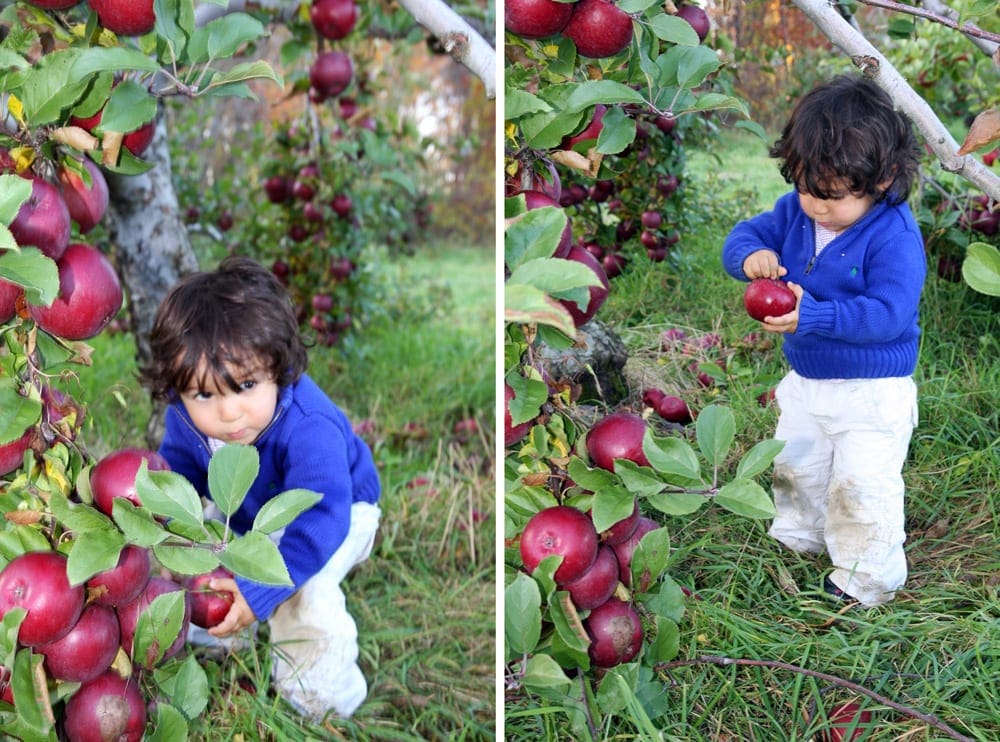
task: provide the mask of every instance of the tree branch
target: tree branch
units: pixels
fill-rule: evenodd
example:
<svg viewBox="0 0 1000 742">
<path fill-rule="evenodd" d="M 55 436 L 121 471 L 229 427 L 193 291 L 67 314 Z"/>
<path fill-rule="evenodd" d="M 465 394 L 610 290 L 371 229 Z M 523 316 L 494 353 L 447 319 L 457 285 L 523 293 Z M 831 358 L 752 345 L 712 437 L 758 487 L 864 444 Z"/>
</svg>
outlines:
<svg viewBox="0 0 1000 742">
<path fill-rule="evenodd" d="M 957 154 L 959 145 L 926 102 L 915 92 L 887 58 L 860 33 L 849 25 L 826 0 L 792 0 L 795 5 L 810 18 L 817 27 L 836 46 L 849 56 L 864 74 L 870 77 L 889 94 L 898 109 L 909 117 L 945 170 L 958 174 L 976 185 L 994 200 L 1000 200 L 1000 178 L 973 156 Z"/>
<path fill-rule="evenodd" d="M 410 12 L 418 23 L 425 28 L 439 40 L 446 52 L 476 75 L 485 85 L 487 98 L 494 99 L 496 94 L 496 54 L 494 49 L 473 27 L 441 0 L 399 0 L 400 5 Z"/>
<path fill-rule="evenodd" d="M 890 699 L 855 682 L 826 673 L 783 662 L 771 660 L 737 659 L 718 656 L 704 656 L 689 660 L 680 660 L 658 664 L 654 669 L 658 671 L 667 671 L 677 667 L 704 664 L 712 664 L 720 666 L 728 666 L 732 665 L 765 667 L 790 671 L 820 679 L 869 697 L 879 703 L 904 714 L 920 720 L 960 742 L 976 742 L 973 738 L 963 735 L 934 716 L 895 702 Z"/>
<path fill-rule="evenodd" d="M 1000 42 L 1000 35 L 982 29 L 969 22 L 960 25 L 956 19 L 958 15 L 946 6 L 933 0 L 925 1 L 923 5 L 928 6 L 927 10 L 897 2 L 893 0 L 858 0 L 858 2 L 871 6 L 911 15 L 933 21 L 953 29 L 958 30 L 968 36 L 979 38 L 992 42 L 994 49 Z"/>
</svg>

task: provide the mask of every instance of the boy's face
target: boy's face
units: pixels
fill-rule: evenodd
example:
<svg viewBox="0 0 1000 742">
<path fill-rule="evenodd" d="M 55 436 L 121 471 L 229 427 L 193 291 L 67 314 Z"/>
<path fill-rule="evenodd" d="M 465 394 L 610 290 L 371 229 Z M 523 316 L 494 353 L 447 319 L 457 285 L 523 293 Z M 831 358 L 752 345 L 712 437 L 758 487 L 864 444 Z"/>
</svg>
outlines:
<svg viewBox="0 0 1000 742">
<path fill-rule="evenodd" d="M 864 216 L 874 203 L 874 199 L 869 195 L 858 196 L 850 193 L 836 198 L 826 199 L 820 199 L 806 192 L 799 191 L 799 199 L 803 211 L 819 225 L 835 233 L 839 233 L 845 230 Z"/>
<path fill-rule="evenodd" d="M 202 361 L 193 377 L 196 385 L 180 393 L 182 403 L 198 430 L 205 435 L 231 443 L 251 444 L 270 423 L 275 413 L 278 396 L 278 385 L 262 367 L 245 369 L 227 366 L 230 375 L 239 383 L 240 391 L 233 391 L 223 380 L 216 377 L 208 367 L 206 362 Z"/>
</svg>

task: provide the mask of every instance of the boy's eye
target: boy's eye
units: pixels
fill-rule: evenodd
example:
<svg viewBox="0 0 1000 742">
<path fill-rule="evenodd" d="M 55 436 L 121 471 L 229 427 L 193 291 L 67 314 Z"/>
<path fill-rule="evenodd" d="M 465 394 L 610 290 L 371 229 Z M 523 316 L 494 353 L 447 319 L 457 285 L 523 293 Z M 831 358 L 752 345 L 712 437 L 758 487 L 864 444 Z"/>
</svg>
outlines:
<svg viewBox="0 0 1000 742">
<path fill-rule="evenodd" d="M 252 389 L 256 386 L 257 382 L 254 380 L 246 380 L 240 383 L 240 391 L 247 391 Z"/>
<path fill-rule="evenodd" d="M 203 401 L 208 399 L 212 396 L 211 393 L 203 391 L 195 391 L 191 393 L 192 398 L 199 401 Z"/>
</svg>

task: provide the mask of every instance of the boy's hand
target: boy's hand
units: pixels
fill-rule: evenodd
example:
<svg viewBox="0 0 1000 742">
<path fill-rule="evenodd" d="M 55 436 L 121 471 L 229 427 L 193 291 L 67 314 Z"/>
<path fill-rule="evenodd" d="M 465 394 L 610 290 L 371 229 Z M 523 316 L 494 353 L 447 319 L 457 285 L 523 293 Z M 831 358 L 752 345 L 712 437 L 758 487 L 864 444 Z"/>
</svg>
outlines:
<svg viewBox="0 0 1000 742">
<path fill-rule="evenodd" d="M 763 319 L 762 328 L 766 331 L 778 333 L 794 333 L 797 327 L 799 316 L 799 308 L 803 294 L 803 290 L 801 286 L 792 282 L 787 282 L 788 288 L 792 291 L 796 298 L 796 304 L 793 310 L 783 315 L 775 317 L 768 316 Z"/>
<path fill-rule="evenodd" d="M 761 249 L 750 254 L 745 260 L 742 267 L 747 278 L 751 280 L 758 278 L 770 278 L 775 279 L 787 274 L 787 269 L 780 265 L 777 254 L 771 249 Z"/>
<path fill-rule="evenodd" d="M 214 627 L 207 630 L 210 635 L 220 638 L 236 633 L 250 626 L 256 621 L 256 617 L 239 590 L 235 580 L 231 578 L 217 578 L 209 581 L 208 586 L 212 590 L 229 592 L 233 594 L 234 602 L 224 619 Z"/>
</svg>

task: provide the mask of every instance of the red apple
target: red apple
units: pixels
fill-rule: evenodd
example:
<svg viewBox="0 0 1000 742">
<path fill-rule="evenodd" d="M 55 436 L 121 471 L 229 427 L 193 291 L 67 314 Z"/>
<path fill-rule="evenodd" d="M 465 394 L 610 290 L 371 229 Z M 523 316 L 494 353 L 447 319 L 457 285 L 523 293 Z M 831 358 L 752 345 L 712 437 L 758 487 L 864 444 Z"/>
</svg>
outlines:
<svg viewBox="0 0 1000 742">
<path fill-rule="evenodd" d="M 123 678 L 113 670 L 107 670 L 94 679 L 82 685 L 67 702 L 64 713 L 64 729 L 69 742 L 140 742 L 144 735 L 146 723 L 146 704 L 137 682 L 133 677 Z"/>
<path fill-rule="evenodd" d="M 643 439 L 647 428 L 646 423 L 641 416 L 625 411 L 619 411 L 606 416 L 593 425 L 587 434 L 586 447 L 592 463 L 599 467 L 614 472 L 614 459 L 627 459 L 641 466 L 649 466 L 649 462 L 642 449 Z"/>
<path fill-rule="evenodd" d="M 114 498 L 123 497 L 137 506 L 141 506 L 141 502 L 136 494 L 135 485 L 136 476 L 143 460 L 147 462 L 148 471 L 161 471 L 170 470 L 166 460 L 156 452 L 138 448 L 123 448 L 106 455 L 95 465 L 90 474 L 90 482 L 95 507 L 107 515 L 111 516 Z"/>
<path fill-rule="evenodd" d="M 608 108 L 603 104 L 596 104 L 594 108 L 594 113 L 592 119 L 582 131 L 572 136 L 568 136 L 564 138 L 560 146 L 563 149 L 570 149 L 583 142 L 592 142 L 596 140 L 603 128 L 603 118 Z"/>
<path fill-rule="evenodd" d="M 356 266 L 353 261 L 349 258 L 343 256 L 331 259 L 329 270 L 331 275 L 338 281 L 343 281 L 348 279 L 354 271 Z"/>
<path fill-rule="evenodd" d="M 347 36 L 355 27 L 358 16 L 358 7 L 353 0 L 314 0 L 310 9 L 310 19 L 317 32 L 326 39 L 338 40 Z"/>
<path fill-rule="evenodd" d="M 644 516 L 640 516 L 635 528 L 630 536 L 623 541 L 612 545 L 619 565 L 620 580 L 627 586 L 631 587 L 631 564 L 634 553 L 644 535 L 660 527 L 658 523 Z"/>
<path fill-rule="evenodd" d="M 42 645 L 38 649 L 44 656 L 46 669 L 53 678 L 63 681 L 86 682 L 95 678 L 110 667 L 116 656 L 120 645 L 120 631 L 117 617 L 112 609 L 101 605 L 91 604 L 84 609 L 79 619 L 70 631 L 58 640 Z"/>
<path fill-rule="evenodd" d="M 871 712 L 862 710 L 858 703 L 848 702 L 834 708 L 828 715 L 830 725 L 829 729 L 819 735 L 822 742 L 852 742 L 859 739 L 871 730 Z M 856 722 L 856 726 L 853 732 L 849 732 L 850 726 Z"/>
<path fill-rule="evenodd" d="M 635 531 L 638 526 L 640 517 L 640 511 L 637 499 L 631 514 L 625 518 L 617 522 L 604 531 L 599 534 L 602 543 L 611 546 L 623 543 L 629 539 Z"/>
<path fill-rule="evenodd" d="M 95 11 L 102 26 L 116 34 L 128 36 L 136 36 L 145 34 L 152 30 L 155 24 L 155 18 L 153 6 L 153 0 L 86 0 L 91 8 Z"/>
<path fill-rule="evenodd" d="M 566 259 L 581 263 L 591 269 L 601 282 L 600 286 L 589 286 L 589 292 L 590 298 L 585 309 L 581 310 L 575 301 L 559 300 L 559 302 L 570 314 L 576 327 L 581 326 L 592 319 L 608 297 L 610 286 L 607 276 L 601 263 L 586 249 L 578 245 L 572 245 Z"/>
<path fill-rule="evenodd" d="M 167 593 L 185 590 L 182 586 L 173 580 L 158 576 L 152 576 L 136 599 L 120 606 L 116 609 L 121 633 L 121 645 L 130 656 L 132 656 L 135 633 L 139 618 L 147 609 L 154 599 Z M 184 605 L 184 616 L 177 637 L 165 651 L 160 661 L 173 657 L 181 651 L 186 640 L 191 614 L 191 605 L 185 598 Z M 149 670 L 158 663 L 156 656 L 159 648 L 153 644 L 149 649 L 149 655 L 144 658 L 132 657 L 132 662 Z"/>
<path fill-rule="evenodd" d="M 621 275 L 629 259 L 621 253 L 608 251 L 602 259 L 602 265 L 608 278 L 611 279 Z"/>
<path fill-rule="evenodd" d="M 540 511 L 529 520 L 522 533 L 520 541 L 520 553 L 525 567 L 530 574 L 546 556 L 557 555 L 562 556 L 562 561 L 554 574 L 557 584 L 564 585 L 582 575 L 595 561 L 598 549 L 598 536 L 589 516 L 577 509 L 569 506 L 553 506 Z"/>
<path fill-rule="evenodd" d="M 611 0 L 580 0 L 573 7 L 573 13 L 562 32 L 564 36 L 573 40 L 576 45 L 578 53 L 586 57 L 601 58 L 617 55 L 628 47 L 633 37 L 632 17 L 617 7 Z"/>
<path fill-rule="evenodd" d="M 225 618 L 234 602 L 234 597 L 232 592 L 214 590 L 208 586 L 212 579 L 232 578 L 234 574 L 224 567 L 220 566 L 207 573 L 195 576 L 185 581 L 185 586 L 188 591 L 188 598 L 191 608 L 191 623 L 202 628 L 210 628 L 216 626 Z"/>
<path fill-rule="evenodd" d="M 27 613 L 19 629 L 18 639 L 23 645 L 35 647 L 59 639 L 71 630 L 79 618 L 84 606 L 85 592 L 82 585 L 70 586 L 66 572 L 67 558 L 61 553 L 53 551 L 35 551 L 17 556 L 0 571 L 0 618 L 16 606 L 26 609 Z"/>
<path fill-rule="evenodd" d="M 662 390 L 655 388 L 646 388 L 642 394 L 642 398 L 644 406 L 653 408 L 655 411 L 660 401 L 667 395 Z"/>
<path fill-rule="evenodd" d="M 617 560 L 610 546 L 600 545 L 594 563 L 581 576 L 569 582 L 562 584 L 561 589 L 568 591 L 575 606 L 580 610 L 588 610 L 593 609 L 606 602 L 614 593 L 619 581 L 619 569 Z"/>
<path fill-rule="evenodd" d="M 122 549 L 116 566 L 95 575 L 86 583 L 90 600 L 96 604 L 113 607 L 133 601 L 143 590 L 150 577 L 151 564 L 149 551 L 145 548 L 129 543 Z"/>
<path fill-rule="evenodd" d="M 287 202 L 293 197 L 292 190 L 293 179 L 284 176 L 277 175 L 266 178 L 263 185 L 268 200 L 272 203 L 279 204 Z"/>
<path fill-rule="evenodd" d="M 505 394 L 504 415 L 504 440 L 506 448 L 512 447 L 525 437 L 533 425 L 533 421 L 528 421 L 521 423 L 516 426 L 512 424 L 512 419 L 509 407 L 510 403 L 516 396 L 510 384 L 504 383 Z"/>
<path fill-rule="evenodd" d="M 28 449 L 31 441 L 32 429 L 29 427 L 21 437 L 10 442 L 0 445 L 0 477 L 20 468 L 24 460 L 24 454 Z"/>
<path fill-rule="evenodd" d="M 78 174 L 67 168 L 60 168 L 59 175 L 62 191 L 71 219 L 76 222 L 81 234 L 89 232 L 103 218 L 109 203 L 109 190 L 103 174 L 97 165 L 87 158 L 81 162 L 91 177 L 89 187 Z"/>
<path fill-rule="evenodd" d="M 1000 148 L 995 148 L 985 153 L 982 157 L 983 163 L 987 166 L 992 167 L 995 162 L 1000 155 Z"/>
<path fill-rule="evenodd" d="M 56 336 L 70 340 L 84 340 L 95 336 L 113 319 L 122 306 L 123 294 L 118 277 L 112 264 L 98 249 L 86 244 L 75 243 L 69 246 L 61 259 L 57 261 L 60 289 L 59 294 L 50 307 L 30 305 L 29 313 L 42 329 Z"/>
<path fill-rule="evenodd" d="M 22 296 L 24 289 L 20 286 L 0 279 L 0 323 L 6 322 L 15 316 L 18 298 Z"/>
<path fill-rule="evenodd" d="M 331 207 L 336 214 L 341 218 L 347 218 L 352 210 L 353 204 L 351 197 L 347 194 L 343 193 L 337 193 L 331 201 Z"/>
<path fill-rule="evenodd" d="M 662 216 L 659 212 L 652 210 L 645 210 L 641 216 L 641 224 L 647 229 L 654 230 L 659 228 L 662 223 Z"/>
<path fill-rule="evenodd" d="M 336 97 L 348 87 L 353 78 L 354 72 L 352 60 L 346 53 L 339 51 L 330 51 L 319 54 L 310 69 L 309 76 L 311 85 L 322 95 L 326 98 Z"/>
<path fill-rule="evenodd" d="M 665 395 L 658 403 L 656 407 L 656 411 L 662 418 L 670 422 L 685 424 L 691 422 L 692 418 L 691 410 L 685 402 L 679 397 L 672 395 Z"/>
<path fill-rule="evenodd" d="M 583 623 L 591 641 L 589 652 L 593 664 L 599 667 L 607 668 L 633 660 L 642 648 L 643 632 L 640 616 L 632 604 L 613 597 L 594 609 Z"/>
<path fill-rule="evenodd" d="M 704 42 L 710 30 L 710 22 L 707 13 L 700 7 L 693 5 L 682 5 L 677 10 L 676 15 L 689 23 L 698 36 L 700 41 Z"/>
<path fill-rule="evenodd" d="M 768 316 L 777 317 L 786 314 L 794 309 L 796 305 L 796 297 L 784 281 L 767 278 L 758 278 L 749 282 L 744 293 L 744 305 L 749 315 L 755 319 L 761 321 Z"/>
<path fill-rule="evenodd" d="M 71 232 L 70 215 L 64 197 L 56 187 L 40 177 L 29 178 L 32 184 L 32 192 L 28 199 L 22 204 L 9 228 L 18 246 L 33 246 L 52 259 L 58 261 L 67 249 Z"/>
<path fill-rule="evenodd" d="M 573 4 L 556 2 L 555 0 L 504 0 L 504 21 L 506 30 L 526 39 L 539 39 L 551 36 L 563 30 L 573 13 Z"/>
</svg>

